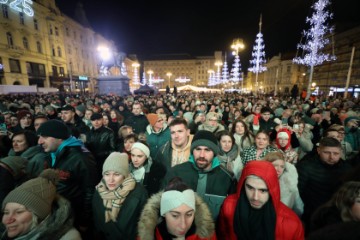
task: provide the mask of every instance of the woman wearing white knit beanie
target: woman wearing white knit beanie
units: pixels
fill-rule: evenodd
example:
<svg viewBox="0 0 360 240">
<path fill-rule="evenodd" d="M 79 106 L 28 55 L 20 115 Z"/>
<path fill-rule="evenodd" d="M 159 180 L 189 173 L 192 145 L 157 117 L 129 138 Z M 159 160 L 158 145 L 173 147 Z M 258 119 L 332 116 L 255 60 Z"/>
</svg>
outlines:
<svg viewBox="0 0 360 240">
<path fill-rule="evenodd" d="M 156 161 L 153 161 L 150 155 L 150 150 L 146 143 L 141 142 L 137 142 L 132 145 L 131 152 L 130 172 L 136 181 L 136 182 L 140 183 L 144 186 L 147 191 L 149 196 L 153 194 L 159 192 L 162 181 L 166 173 L 166 169 L 164 165 Z"/>
<path fill-rule="evenodd" d="M 138 225 L 138 240 L 161 240 L 165 239 L 204 240 L 212 240 L 216 239 L 215 232 L 215 225 L 212 216 L 206 203 L 178 177 L 176 177 L 170 181 L 165 190 L 153 195 L 148 201 L 143 210 Z"/>
<path fill-rule="evenodd" d="M 147 199 L 147 194 L 145 189 L 139 184 L 135 180 L 129 173 L 128 155 L 126 153 L 112 152 L 106 159 L 104 163 L 102 172 L 103 178 L 97 186 L 93 198 L 92 204 L 95 232 L 95 239 L 136 239 L 136 222 Z"/>
</svg>

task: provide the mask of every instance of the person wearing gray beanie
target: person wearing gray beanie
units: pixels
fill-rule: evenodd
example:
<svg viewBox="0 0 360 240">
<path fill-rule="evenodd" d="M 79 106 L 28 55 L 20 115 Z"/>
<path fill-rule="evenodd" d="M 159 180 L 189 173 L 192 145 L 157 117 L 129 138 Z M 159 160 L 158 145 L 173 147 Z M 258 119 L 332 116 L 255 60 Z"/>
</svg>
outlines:
<svg viewBox="0 0 360 240">
<path fill-rule="evenodd" d="M 58 172 L 52 169 L 47 169 L 41 173 L 39 177 L 30 180 L 24 183 L 10 192 L 2 202 L 3 217 L 2 222 L 6 229 L 5 235 L 11 239 L 55 239 L 59 240 L 66 239 L 70 239 L 81 240 L 79 232 L 73 226 L 73 221 L 71 208 L 70 204 L 67 200 L 56 193 L 56 183 L 60 177 Z"/>
<path fill-rule="evenodd" d="M 92 205 L 96 239 L 109 239 L 108 236 L 112 235 L 112 239 L 136 239 L 136 222 L 147 199 L 147 194 L 145 189 L 139 184 L 135 180 L 129 173 L 128 155 L 126 153 L 112 152 L 106 159 L 102 168 L 102 178 L 100 182 L 96 187 L 96 190 L 93 197 Z"/>
</svg>

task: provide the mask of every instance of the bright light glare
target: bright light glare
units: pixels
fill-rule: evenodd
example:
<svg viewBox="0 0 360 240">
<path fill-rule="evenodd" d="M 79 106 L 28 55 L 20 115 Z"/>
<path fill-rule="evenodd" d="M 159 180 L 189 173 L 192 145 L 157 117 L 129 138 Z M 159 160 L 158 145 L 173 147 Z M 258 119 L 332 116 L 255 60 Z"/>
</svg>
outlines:
<svg viewBox="0 0 360 240">
<path fill-rule="evenodd" d="M 110 59 L 111 56 L 110 49 L 106 47 L 101 46 L 100 45 L 97 49 L 99 53 L 101 59 L 106 60 Z"/>
</svg>

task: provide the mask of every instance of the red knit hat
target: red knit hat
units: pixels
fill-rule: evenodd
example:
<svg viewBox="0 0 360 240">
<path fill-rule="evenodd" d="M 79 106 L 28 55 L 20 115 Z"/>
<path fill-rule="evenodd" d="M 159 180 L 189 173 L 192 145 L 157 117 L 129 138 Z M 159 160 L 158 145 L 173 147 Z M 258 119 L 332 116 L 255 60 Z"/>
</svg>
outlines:
<svg viewBox="0 0 360 240">
<path fill-rule="evenodd" d="M 279 149 L 286 150 L 290 147 L 291 143 L 291 133 L 288 129 L 284 128 L 282 129 L 280 129 L 277 133 L 276 140 L 276 144 Z M 284 138 L 282 137 L 286 137 L 288 138 L 288 142 L 286 146 L 284 148 L 282 147 L 281 146 L 279 142 L 279 138 Z"/>
</svg>

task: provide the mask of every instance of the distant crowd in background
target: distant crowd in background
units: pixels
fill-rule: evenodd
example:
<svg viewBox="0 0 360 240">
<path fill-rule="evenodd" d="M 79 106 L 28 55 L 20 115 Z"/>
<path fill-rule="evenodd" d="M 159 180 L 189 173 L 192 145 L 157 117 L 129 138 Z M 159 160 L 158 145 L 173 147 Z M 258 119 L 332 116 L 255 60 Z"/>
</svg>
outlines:
<svg viewBox="0 0 360 240">
<path fill-rule="evenodd" d="M 1 239 L 230 239 L 360 239 L 360 98 L 311 97 L 308 101 L 296 91 L 291 96 L 253 96 L 234 93 L 180 93 L 137 96 L 52 94 L 37 95 L 21 94 L 0 96 L 0 200 L 2 211 Z"/>
</svg>

